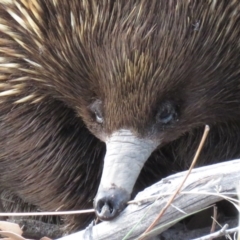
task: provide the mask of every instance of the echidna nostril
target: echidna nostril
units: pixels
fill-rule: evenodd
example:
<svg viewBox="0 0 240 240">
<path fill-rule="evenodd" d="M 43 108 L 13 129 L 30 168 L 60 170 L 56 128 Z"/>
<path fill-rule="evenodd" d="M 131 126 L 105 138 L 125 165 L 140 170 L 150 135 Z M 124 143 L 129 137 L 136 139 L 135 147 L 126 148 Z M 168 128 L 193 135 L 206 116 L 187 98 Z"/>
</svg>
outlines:
<svg viewBox="0 0 240 240">
<path fill-rule="evenodd" d="M 102 220 L 110 220 L 117 216 L 124 208 L 126 204 L 130 197 L 128 193 L 122 189 L 115 188 L 113 189 L 105 189 L 99 192 L 95 199 L 94 203 L 94 207 L 96 212 L 96 215 Z"/>
<path fill-rule="evenodd" d="M 114 210 L 113 205 L 111 202 L 112 201 L 109 201 L 106 203 L 108 206 L 108 208 L 111 214 L 113 213 L 113 208 Z"/>
<path fill-rule="evenodd" d="M 114 204 L 110 201 L 112 200 L 105 200 L 107 201 L 100 200 L 97 205 L 97 214 L 100 216 L 109 216 L 111 217 L 113 215 L 114 211 Z"/>
</svg>

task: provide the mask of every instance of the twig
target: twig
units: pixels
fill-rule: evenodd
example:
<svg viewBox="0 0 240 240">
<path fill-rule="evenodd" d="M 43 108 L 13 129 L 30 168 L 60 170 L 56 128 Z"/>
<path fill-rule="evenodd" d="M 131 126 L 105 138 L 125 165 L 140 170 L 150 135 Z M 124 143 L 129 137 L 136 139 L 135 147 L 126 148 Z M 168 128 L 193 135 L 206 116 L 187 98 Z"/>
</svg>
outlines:
<svg viewBox="0 0 240 240">
<path fill-rule="evenodd" d="M 214 233 L 210 234 L 209 235 L 198 238 L 192 239 L 195 240 L 208 240 L 216 238 L 221 236 L 225 236 L 225 235 L 234 233 L 238 231 L 239 229 L 239 227 L 234 228 L 227 230 L 228 226 L 228 224 L 225 224 L 222 229 Z"/>
<path fill-rule="evenodd" d="M 213 210 L 213 217 L 212 218 L 213 220 L 211 228 L 210 233 L 214 233 L 216 228 L 217 213 L 217 207 L 218 206 L 214 205 Z M 211 240 L 214 238 L 209 239 Z"/>
<path fill-rule="evenodd" d="M 31 216 L 40 216 L 57 215 L 70 215 L 79 214 L 92 213 L 95 211 L 92 209 L 85 209 L 87 210 L 83 210 L 67 211 L 62 211 L 46 212 L 26 212 L 4 213 L 0 213 L 0 216 Z"/>
<path fill-rule="evenodd" d="M 152 230 L 156 224 L 157 224 L 159 220 L 165 212 L 169 206 L 170 206 L 174 199 L 177 195 L 181 189 L 191 172 L 191 171 L 194 167 L 196 163 L 200 153 L 204 144 L 210 129 L 208 125 L 205 125 L 205 127 L 203 135 L 198 148 L 195 155 L 190 167 L 185 177 L 175 192 L 169 200 L 165 206 L 161 211 L 154 221 L 153 222 L 146 230 L 143 234 L 144 235 Z M 143 240 L 144 238 L 144 236 L 140 236 L 139 240 Z"/>
</svg>

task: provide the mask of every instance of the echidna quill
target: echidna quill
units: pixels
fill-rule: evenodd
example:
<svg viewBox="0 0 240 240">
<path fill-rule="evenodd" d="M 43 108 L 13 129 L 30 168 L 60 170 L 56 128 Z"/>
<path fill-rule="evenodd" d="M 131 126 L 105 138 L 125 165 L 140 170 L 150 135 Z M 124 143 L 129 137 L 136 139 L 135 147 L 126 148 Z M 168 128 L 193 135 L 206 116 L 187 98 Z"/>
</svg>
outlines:
<svg viewBox="0 0 240 240">
<path fill-rule="evenodd" d="M 0 190 L 7 189 L 25 202 L 38 206 L 43 210 L 68 210 L 90 208 L 93 203 L 98 217 L 103 220 L 109 220 L 117 216 L 125 207 L 131 196 L 144 187 L 175 171 L 186 169 L 193 157 L 205 124 L 211 125 L 211 132 L 199 160 L 199 164 L 206 164 L 231 159 L 240 156 L 240 11 L 239 1 L 205 0 L 154 0 L 150 1 L 140 0 L 81 0 L 3 0 L 0 5 Z M 80 215 L 72 221 L 73 229 L 81 229 L 93 216 Z"/>
</svg>

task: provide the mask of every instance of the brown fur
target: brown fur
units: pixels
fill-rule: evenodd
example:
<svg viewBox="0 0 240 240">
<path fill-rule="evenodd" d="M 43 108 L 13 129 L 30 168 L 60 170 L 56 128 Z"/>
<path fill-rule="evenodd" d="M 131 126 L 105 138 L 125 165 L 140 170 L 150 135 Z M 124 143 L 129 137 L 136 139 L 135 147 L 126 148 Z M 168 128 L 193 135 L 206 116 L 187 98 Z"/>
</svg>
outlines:
<svg viewBox="0 0 240 240">
<path fill-rule="evenodd" d="M 200 159 L 201 164 L 239 157 L 240 127 L 239 120 L 240 84 L 240 29 L 238 25 L 240 5 L 237 1 L 166 1 L 162 0 L 146 1 L 142 0 L 110 1 L 85 0 L 81 1 L 57 0 L 5 0 L 0 6 L 0 173 L 0 184 L 1 190 L 7 189 L 24 201 L 38 206 L 44 210 L 54 210 L 60 208 L 66 210 L 90 208 L 99 184 L 105 150 L 105 144 L 96 138 L 104 139 L 118 129 L 129 128 L 140 137 L 146 137 L 162 140 L 162 145 L 150 157 L 136 185 L 136 191 L 168 174 L 187 168 L 201 136 L 203 124 L 210 124 L 212 130 Z M 160 126 L 155 124 L 155 115 L 161 103 L 167 99 L 177 104 L 179 111 L 179 120 L 170 126 Z M 102 100 L 104 123 L 98 125 L 88 107 L 96 100 Z M 73 226 L 74 230 L 83 227 L 90 218 L 79 216 Z"/>
</svg>

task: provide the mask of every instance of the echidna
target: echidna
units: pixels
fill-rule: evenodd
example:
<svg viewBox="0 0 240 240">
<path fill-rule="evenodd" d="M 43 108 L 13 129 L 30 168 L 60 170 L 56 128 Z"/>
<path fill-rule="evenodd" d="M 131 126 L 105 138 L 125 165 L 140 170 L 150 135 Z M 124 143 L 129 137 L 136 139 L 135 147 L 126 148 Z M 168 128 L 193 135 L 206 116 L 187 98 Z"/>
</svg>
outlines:
<svg viewBox="0 0 240 240">
<path fill-rule="evenodd" d="M 198 162 L 205 164 L 239 157 L 240 129 L 240 30 L 239 26 L 240 14 L 240 5 L 239 1 L 207 0 L 154 0 L 150 1 L 140 0 L 3 0 L 0 5 L 0 189 L 6 189 L 26 202 L 38 206 L 44 210 L 71 210 L 91 207 L 96 194 L 94 205 L 99 218 L 105 220 L 112 219 L 124 208 L 132 193 L 174 171 L 185 169 L 191 161 L 205 124 L 209 124 L 211 128 L 210 135 Z M 73 222 L 73 229 L 80 229 L 92 217 L 78 216 Z M 102 175 L 103 158 L 104 166 Z"/>
</svg>

